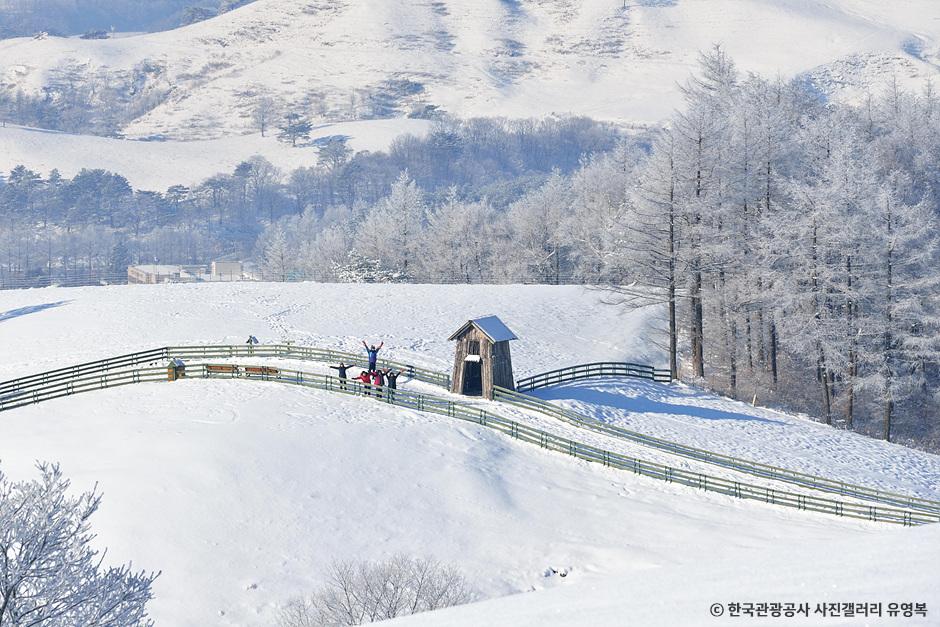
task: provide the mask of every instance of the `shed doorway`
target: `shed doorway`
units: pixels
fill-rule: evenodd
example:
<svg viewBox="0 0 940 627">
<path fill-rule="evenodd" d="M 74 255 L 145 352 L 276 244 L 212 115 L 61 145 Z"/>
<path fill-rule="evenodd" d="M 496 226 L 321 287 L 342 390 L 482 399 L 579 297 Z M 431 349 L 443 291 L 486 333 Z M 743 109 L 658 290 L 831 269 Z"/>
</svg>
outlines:
<svg viewBox="0 0 940 627">
<path fill-rule="evenodd" d="M 468 358 L 464 363 L 463 389 L 462 394 L 469 396 L 482 396 L 483 388 L 481 361 L 479 358 L 473 359 Z"/>
</svg>

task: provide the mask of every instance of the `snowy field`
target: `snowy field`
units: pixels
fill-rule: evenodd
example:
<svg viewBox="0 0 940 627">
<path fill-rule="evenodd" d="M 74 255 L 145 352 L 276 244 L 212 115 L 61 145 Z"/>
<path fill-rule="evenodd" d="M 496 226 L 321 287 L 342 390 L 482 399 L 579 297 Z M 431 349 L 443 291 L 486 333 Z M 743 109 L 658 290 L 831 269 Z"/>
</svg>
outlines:
<svg viewBox="0 0 940 627">
<path fill-rule="evenodd" d="M 277 605 L 322 583 L 330 559 L 378 559 L 396 552 L 435 557 L 463 569 L 485 598 L 513 595 L 402 622 L 420 625 L 607 625 L 746 624 L 710 618 L 709 605 L 737 601 L 859 602 L 926 602 L 933 613 L 916 624 L 934 624 L 940 604 L 940 527 L 904 529 L 784 509 L 702 492 L 572 460 L 467 424 L 372 402 L 275 384 L 194 380 L 116 388 L 0 413 L 0 464 L 14 478 L 29 477 L 34 459 L 59 460 L 78 490 L 98 483 L 106 498 L 94 526 L 111 559 L 162 571 L 151 610 L 159 625 L 271 625 Z M 599 294 L 579 287 L 262 284 L 242 283 L 0 291 L 0 330 L 6 349 L 0 379 L 149 347 L 188 343 L 241 343 L 248 336 L 355 351 L 361 338 L 386 341 L 387 357 L 441 370 L 449 370 L 453 347 L 446 338 L 468 318 L 496 312 L 521 339 L 512 345 L 516 377 L 582 361 L 626 359 L 662 365 L 662 355 L 647 339 L 656 311 L 621 312 L 598 304 Z M 636 429 L 759 459 L 790 455 L 792 469 L 820 468 L 830 474 L 854 470 L 881 485 L 926 489 L 937 484 L 940 459 L 871 440 L 850 441 L 810 422 L 684 389 L 601 380 L 540 391 L 540 395 Z M 819 618 L 801 624 L 856 624 Z M 552 569 L 570 569 L 569 577 L 545 576 Z"/>
<path fill-rule="evenodd" d="M 315 145 L 294 147 L 275 139 L 276 129 L 264 139 L 258 134 L 199 141 L 137 141 L 78 135 L 8 125 L 0 128 L 0 172 L 8 171 L 17 165 L 23 165 L 46 176 L 55 167 L 65 177 L 72 177 L 82 169 L 103 169 L 121 174 L 137 189 L 163 191 L 174 184 L 195 185 L 216 174 L 231 173 L 238 164 L 255 155 L 260 155 L 285 172 L 317 164 L 318 149 Z M 399 119 L 395 120 L 374 120 L 320 125 L 310 133 L 311 142 L 338 137 L 346 138 L 349 146 L 356 151 L 386 151 L 396 137 L 406 135 L 425 136 L 431 127 L 431 121 Z"/>
</svg>

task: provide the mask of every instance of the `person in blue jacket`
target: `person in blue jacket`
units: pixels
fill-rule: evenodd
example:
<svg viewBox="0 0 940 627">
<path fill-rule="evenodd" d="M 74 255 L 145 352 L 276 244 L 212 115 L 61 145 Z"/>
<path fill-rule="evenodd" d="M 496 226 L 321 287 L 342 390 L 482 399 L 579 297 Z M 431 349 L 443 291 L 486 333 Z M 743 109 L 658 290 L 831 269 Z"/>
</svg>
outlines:
<svg viewBox="0 0 940 627">
<path fill-rule="evenodd" d="M 379 352 L 384 345 L 384 341 L 377 346 L 373 345 L 368 345 L 363 339 L 362 343 L 368 354 L 369 362 L 369 371 L 374 373 L 377 369 L 377 357 Z"/>
</svg>

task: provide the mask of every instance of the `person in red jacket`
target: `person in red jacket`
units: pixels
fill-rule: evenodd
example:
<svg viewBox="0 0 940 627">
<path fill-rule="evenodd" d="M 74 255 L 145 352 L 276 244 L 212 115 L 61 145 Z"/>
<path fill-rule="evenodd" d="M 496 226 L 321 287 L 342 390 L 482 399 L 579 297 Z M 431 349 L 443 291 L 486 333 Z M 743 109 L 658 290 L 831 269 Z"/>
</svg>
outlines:
<svg viewBox="0 0 940 627">
<path fill-rule="evenodd" d="M 362 382 L 363 393 L 367 396 L 371 396 L 370 387 L 371 377 L 369 373 L 365 371 L 361 371 L 361 374 L 355 379 Z"/>
<path fill-rule="evenodd" d="M 376 396 L 380 399 L 382 396 L 381 389 L 385 384 L 385 378 L 383 372 L 380 370 L 376 370 L 372 372 L 372 382 L 376 389 Z"/>
</svg>

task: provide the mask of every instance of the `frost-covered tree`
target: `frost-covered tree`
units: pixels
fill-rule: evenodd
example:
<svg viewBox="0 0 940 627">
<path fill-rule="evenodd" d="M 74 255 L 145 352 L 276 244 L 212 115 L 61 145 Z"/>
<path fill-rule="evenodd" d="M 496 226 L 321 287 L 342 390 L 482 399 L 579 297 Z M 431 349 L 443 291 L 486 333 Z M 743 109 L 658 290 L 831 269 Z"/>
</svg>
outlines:
<svg viewBox="0 0 940 627">
<path fill-rule="evenodd" d="M 276 118 L 277 114 L 277 106 L 275 101 L 270 95 L 262 94 L 255 98 L 251 110 L 252 120 L 263 138 L 268 128 Z"/>
<path fill-rule="evenodd" d="M 494 267 L 495 261 L 493 257 L 494 241 L 497 237 L 496 214 L 486 202 L 464 202 L 459 199 L 456 189 L 452 189 L 443 204 L 429 212 L 428 226 L 424 234 L 425 242 L 423 248 L 425 252 L 421 258 L 425 276 L 434 281 L 459 282 L 476 282 L 492 276 L 499 269 Z"/>
<path fill-rule="evenodd" d="M 353 153 L 352 149 L 348 147 L 347 142 L 345 137 L 332 137 L 318 148 L 318 165 L 324 168 L 334 177 L 338 174 L 341 169 L 349 160 Z"/>
<path fill-rule="evenodd" d="M 422 234 L 427 216 L 424 195 L 407 173 L 403 171 L 397 181 L 393 184 L 390 194 L 364 216 L 357 235 L 357 248 L 367 258 L 380 260 L 384 267 L 394 270 L 407 277 L 412 275 L 420 265 L 422 255 Z"/>
<path fill-rule="evenodd" d="M 606 257 L 606 265 L 614 270 L 609 275 L 608 291 L 614 295 L 611 302 L 633 308 L 657 304 L 666 305 L 669 363 L 672 376 L 678 379 L 679 337 L 678 313 L 680 298 L 684 293 L 681 278 L 686 269 L 686 262 L 683 257 L 684 249 L 680 244 L 683 240 L 684 224 L 680 219 L 677 193 L 678 179 L 674 137 L 667 129 L 656 137 L 652 153 L 636 177 L 635 182 L 622 202 L 622 210 L 608 232 L 612 241 Z"/>
<path fill-rule="evenodd" d="M 940 247 L 939 225 L 935 212 L 923 198 L 918 199 L 910 178 L 902 172 L 890 172 L 880 185 L 875 196 L 870 199 L 867 228 L 863 231 L 863 247 L 866 253 L 858 299 L 863 304 L 859 307 L 858 322 L 863 339 L 860 343 L 861 385 L 874 390 L 882 405 L 882 437 L 891 440 L 896 405 L 921 388 L 925 382 L 924 363 L 937 363 L 940 356 L 940 304 L 936 296 L 940 291 L 940 274 L 936 269 Z"/>
<path fill-rule="evenodd" d="M 40 479 L 15 483 L 0 472 L 0 625 L 23 626 L 72 627 L 78 625 L 90 627 L 134 627 L 154 624 L 147 618 L 146 604 L 152 597 L 151 586 L 158 574 L 132 571 L 130 565 L 106 567 L 102 563 L 105 556 L 91 546 L 94 538 L 90 530 L 90 519 L 100 505 L 101 496 L 93 490 L 74 497 L 69 495 L 69 482 L 56 464 L 39 464 Z"/>
<path fill-rule="evenodd" d="M 331 261 L 331 274 L 341 283 L 389 283 L 402 282 L 406 279 L 401 270 L 387 267 L 382 260 L 366 257 L 354 248 L 347 250 L 343 259 Z"/>
<path fill-rule="evenodd" d="M 256 155 L 245 162 L 250 166 L 247 175 L 248 190 L 253 198 L 255 211 L 259 214 L 266 211 L 270 222 L 274 222 L 275 217 L 276 201 L 274 191 L 280 183 L 281 171 L 263 157 Z"/>
<path fill-rule="evenodd" d="M 279 616 L 279 627 L 309 627 L 315 625 L 355 626 L 468 603 L 474 599 L 475 593 L 466 578 L 457 570 L 433 560 L 397 555 L 385 561 L 356 563 L 337 561 L 331 563 L 326 584 L 309 599 L 298 598 L 288 603 Z"/>
<path fill-rule="evenodd" d="M 572 199 L 569 182 L 558 172 L 554 172 L 545 184 L 514 203 L 507 212 L 507 237 L 502 240 L 504 248 L 501 256 L 508 265 L 508 274 L 515 276 L 530 276 L 540 281 L 557 284 L 570 273 L 570 246 L 567 231 L 569 224 L 568 220 Z"/>
<path fill-rule="evenodd" d="M 288 243 L 287 235 L 281 225 L 277 225 L 274 229 L 266 233 L 262 251 L 262 268 L 264 276 L 267 280 L 286 281 L 289 277 L 295 264 L 291 248 Z"/>
</svg>

